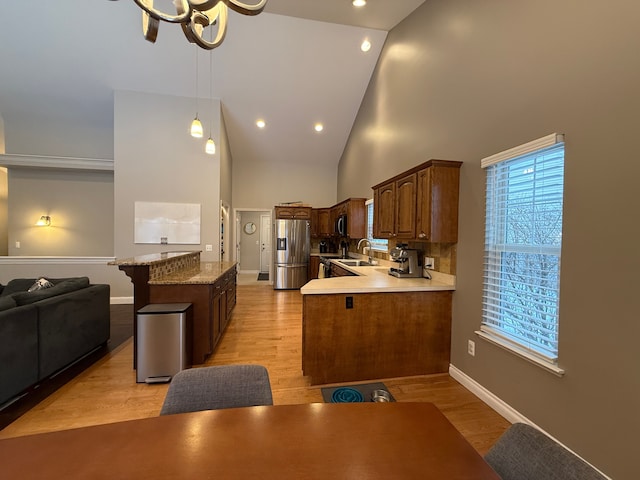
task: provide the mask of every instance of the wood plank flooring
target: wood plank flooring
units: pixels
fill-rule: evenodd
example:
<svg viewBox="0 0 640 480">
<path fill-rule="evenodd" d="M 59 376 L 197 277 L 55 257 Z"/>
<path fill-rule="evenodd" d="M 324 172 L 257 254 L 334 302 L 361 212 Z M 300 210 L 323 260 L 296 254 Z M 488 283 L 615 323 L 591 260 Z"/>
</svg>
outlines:
<svg viewBox="0 0 640 480">
<path fill-rule="evenodd" d="M 206 365 L 219 365 L 237 363 L 252 363 L 265 365 L 269 372 L 275 404 L 289 404 L 322 402 L 321 386 L 312 387 L 301 371 L 301 325 L 302 297 L 298 291 L 274 291 L 270 285 L 263 283 L 252 285 L 238 285 L 237 304 L 230 323 L 216 351 L 208 360 Z M 111 352 L 0 432 L 0 438 L 5 438 L 154 416 L 158 415 L 168 386 L 164 384 L 149 385 L 136 383 L 135 372 L 131 369 L 133 348 L 131 339 Z M 507 421 L 446 374 L 425 376 L 382 379 L 397 401 L 426 401 L 435 403 L 456 427 L 480 453 L 484 454 L 509 425 Z"/>
</svg>

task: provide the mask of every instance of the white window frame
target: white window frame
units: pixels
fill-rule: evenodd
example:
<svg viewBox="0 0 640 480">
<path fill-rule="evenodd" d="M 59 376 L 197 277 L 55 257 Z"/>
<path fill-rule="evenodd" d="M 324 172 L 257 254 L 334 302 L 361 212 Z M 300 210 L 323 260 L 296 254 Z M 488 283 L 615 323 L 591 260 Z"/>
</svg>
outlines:
<svg viewBox="0 0 640 480">
<path fill-rule="evenodd" d="M 532 193 L 525 205 L 530 212 L 537 212 L 545 203 L 536 196 L 549 191 L 549 181 L 538 179 L 545 166 L 553 165 L 554 177 L 553 205 L 561 204 L 553 213 L 562 216 L 562 208 L 564 169 L 564 135 L 552 134 L 547 136 L 483 159 L 481 163 L 482 168 L 487 170 L 485 258 L 483 289 L 483 311 L 481 329 L 476 332 L 480 337 L 513 353 L 559 376 L 564 375 L 564 370 L 558 367 L 558 349 L 557 345 L 559 321 L 561 230 L 559 235 L 552 240 L 526 242 L 509 240 L 507 232 L 509 208 L 513 208 L 515 198 L 511 196 L 517 181 L 522 180 L 527 193 Z M 508 259 L 527 260 L 525 270 L 517 270 L 507 265 Z M 524 169 L 516 180 L 507 178 L 506 174 L 514 171 L 519 165 Z M 563 156 L 562 166 L 558 166 L 558 152 L 561 148 Z M 542 272 L 537 280 L 531 272 Z M 536 227 L 535 220 L 531 220 L 531 231 Z M 551 279 L 550 284 L 540 279 Z M 522 199 L 516 199 L 522 206 Z"/>
<path fill-rule="evenodd" d="M 366 211 L 367 215 L 366 225 L 367 233 L 367 239 L 370 243 L 372 250 L 381 252 L 388 253 L 388 239 L 377 239 L 373 237 L 373 218 L 374 200 L 370 199 L 365 202 Z"/>
</svg>

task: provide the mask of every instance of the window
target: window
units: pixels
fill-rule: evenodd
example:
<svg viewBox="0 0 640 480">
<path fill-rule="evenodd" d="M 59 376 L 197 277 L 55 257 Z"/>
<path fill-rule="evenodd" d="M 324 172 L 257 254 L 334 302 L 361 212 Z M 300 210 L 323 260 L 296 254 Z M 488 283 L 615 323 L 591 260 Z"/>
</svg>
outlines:
<svg viewBox="0 0 640 480">
<path fill-rule="evenodd" d="M 483 316 L 479 335 L 547 368 L 560 376 L 564 372 L 557 367 L 559 310 L 559 290 L 562 229 L 564 164 L 564 140 L 562 135 L 554 134 L 482 160 L 482 167 L 486 169 L 486 221 L 484 267 Z"/>
<path fill-rule="evenodd" d="M 373 224 L 374 208 L 373 199 L 370 199 L 365 203 L 367 211 L 367 238 L 369 241 L 373 250 L 388 252 L 388 239 L 377 239 L 373 238 Z"/>
</svg>

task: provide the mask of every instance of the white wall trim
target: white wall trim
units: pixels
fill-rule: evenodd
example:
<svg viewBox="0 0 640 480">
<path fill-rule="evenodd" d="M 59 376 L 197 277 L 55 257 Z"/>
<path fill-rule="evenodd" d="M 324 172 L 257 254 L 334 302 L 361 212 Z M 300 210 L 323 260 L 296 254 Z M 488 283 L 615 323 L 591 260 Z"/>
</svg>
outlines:
<svg viewBox="0 0 640 480">
<path fill-rule="evenodd" d="M 114 159 L 100 159 L 50 156 L 19 154 L 0 154 L 0 165 L 7 167 L 25 167 L 88 170 L 114 171 Z"/>
<path fill-rule="evenodd" d="M 135 303 L 133 297 L 111 297 L 110 300 L 110 304 L 114 305 L 121 304 L 131 304 Z"/>
<path fill-rule="evenodd" d="M 529 424 L 539 430 L 589 465 L 596 470 L 607 479 L 612 480 L 608 476 L 547 432 L 498 397 L 476 381 L 454 366 L 450 363 L 449 370 L 450 376 L 460 383 L 490 407 L 505 418 L 512 424 L 518 422 Z"/>
<path fill-rule="evenodd" d="M 115 257 L 76 257 L 54 256 L 8 256 L 4 257 L 0 257 L 0 265 L 40 265 L 44 264 L 51 265 L 55 265 L 92 264 L 105 265 L 110 262 L 115 260 Z"/>
<path fill-rule="evenodd" d="M 456 380 L 478 397 L 485 403 L 505 418 L 511 423 L 515 423 L 519 422 L 529 424 L 538 428 L 534 423 L 514 409 L 509 405 L 463 372 L 450 364 L 449 371 L 450 376 Z"/>
</svg>

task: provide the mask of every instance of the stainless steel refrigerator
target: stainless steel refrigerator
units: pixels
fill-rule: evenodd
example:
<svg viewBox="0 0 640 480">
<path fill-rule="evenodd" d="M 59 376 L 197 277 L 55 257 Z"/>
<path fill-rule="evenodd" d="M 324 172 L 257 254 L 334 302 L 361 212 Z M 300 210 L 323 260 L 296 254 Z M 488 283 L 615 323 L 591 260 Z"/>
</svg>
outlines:
<svg viewBox="0 0 640 480">
<path fill-rule="evenodd" d="M 310 249 L 310 225 L 308 220 L 298 220 L 276 219 L 275 223 L 274 236 L 275 241 L 274 256 L 274 270 L 275 274 L 274 289 L 298 289 L 308 281 L 307 274 L 309 265 Z"/>
</svg>

